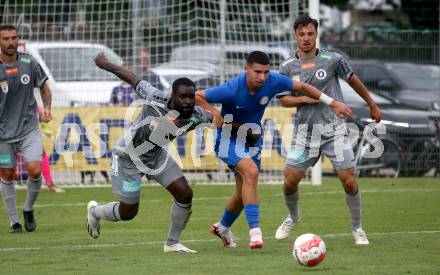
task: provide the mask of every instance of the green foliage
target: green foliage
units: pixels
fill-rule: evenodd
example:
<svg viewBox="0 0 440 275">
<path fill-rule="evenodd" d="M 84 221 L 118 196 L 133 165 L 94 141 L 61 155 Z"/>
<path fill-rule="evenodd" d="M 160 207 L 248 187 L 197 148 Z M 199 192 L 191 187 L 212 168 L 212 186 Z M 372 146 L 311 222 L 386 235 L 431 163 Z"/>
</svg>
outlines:
<svg viewBox="0 0 440 275">
<path fill-rule="evenodd" d="M 9 234 L 5 210 L 0 207 L 0 269 L 2 274 L 227 274 L 294 274 L 298 273 L 329 274 L 438 274 L 440 263 L 438 253 L 440 230 L 440 217 L 438 213 L 438 199 L 440 195 L 440 185 L 437 178 L 415 179 L 360 179 L 363 203 L 363 223 L 371 244 L 363 247 L 355 246 L 350 234 L 350 224 L 343 191 L 338 180 L 325 177 L 323 187 L 301 186 L 301 207 L 302 219 L 290 240 L 276 241 L 273 236 L 277 227 L 286 213 L 280 186 L 261 185 L 259 189 L 261 200 L 261 221 L 266 246 L 261 250 L 253 251 L 247 248 L 248 230 L 243 213 L 233 228 L 239 247 L 231 250 L 223 248 L 219 241 L 208 233 L 209 226 L 219 218 L 228 197 L 234 190 L 235 186 L 193 186 L 194 192 L 193 214 L 183 235 L 183 243 L 200 252 L 194 255 L 164 254 L 162 248 L 168 232 L 169 210 L 172 199 L 166 190 L 160 187 L 143 187 L 139 214 L 133 221 L 115 223 L 103 221 L 101 225 L 101 235 L 99 239 L 91 239 L 85 230 L 86 204 L 88 200 L 95 199 L 102 203 L 117 199 L 109 188 L 68 189 L 66 193 L 56 194 L 43 190 L 39 198 L 36 213 L 38 228 L 34 233 Z M 304 268 L 294 262 L 290 253 L 291 244 L 297 235 L 309 232 L 317 233 L 325 240 L 328 249 L 325 261 L 315 268 Z M 25 190 L 18 190 L 18 204 L 23 205 Z"/>
</svg>

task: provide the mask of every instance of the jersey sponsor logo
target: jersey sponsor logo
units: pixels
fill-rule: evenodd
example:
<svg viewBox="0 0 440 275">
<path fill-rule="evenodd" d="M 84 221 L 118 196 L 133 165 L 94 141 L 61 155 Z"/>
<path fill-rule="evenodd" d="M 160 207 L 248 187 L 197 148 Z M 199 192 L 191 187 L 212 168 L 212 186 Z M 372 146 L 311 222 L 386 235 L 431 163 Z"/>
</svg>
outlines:
<svg viewBox="0 0 440 275">
<path fill-rule="evenodd" d="M 23 57 L 20 57 L 20 61 L 30 64 L 31 63 L 31 59 Z"/>
<path fill-rule="evenodd" d="M 327 74 L 325 70 L 324 69 L 320 69 L 316 71 L 315 75 L 317 79 L 322 80 L 326 78 Z"/>
<path fill-rule="evenodd" d="M 18 72 L 18 67 L 13 67 L 11 68 L 7 68 L 5 71 L 6 74 L 8 75 L 17 74 Z"/>
<path fill-rule="evenodd" d="M 316 62 L 309 62 L 307 63 L 301 64 L 301 66 L 300 66 L 302 70 L 306 70 L 314 68 L 316 66 Z"/>
<path fill-rule="evenodd" d="M 268 103 L 269 99 L 267 96 L 263 96 L 260 100 L 260 105 L 266 105 Z"/>
<path fill-rule="evenodd" d="M 124 180 L 123 183 L 123 192 L 136 192 L 140 190 L 141 186 L 140 181 L 128 181 Z"/>
<path fill-rule="evenodd" d="M 244 109 L 245 107 L 246 106 L 241 106 L 237 105 L 236 108 L 237 109 Z"/>
<path fill-rule="evenodd" d="M 8 91 L 8 82 L 6 81 L 1 81 L 0 84 L 0 86 L 4 94 L 5 92 L 5 95 Z"/>
<path fill-rule="evenodd" d="M 331 55 L 325 53 L 321 53 L 320 56 L 321 57 L 325 59 L 331 60 L 329 59 L 331 59 Z"/>
<path fill-rule="evenodd" d="M 25 85 L 29 83 L 30 81 L 30 76 L 26 74 L 23 74 L 20 79 L 21 83 Z"/>
</svg>

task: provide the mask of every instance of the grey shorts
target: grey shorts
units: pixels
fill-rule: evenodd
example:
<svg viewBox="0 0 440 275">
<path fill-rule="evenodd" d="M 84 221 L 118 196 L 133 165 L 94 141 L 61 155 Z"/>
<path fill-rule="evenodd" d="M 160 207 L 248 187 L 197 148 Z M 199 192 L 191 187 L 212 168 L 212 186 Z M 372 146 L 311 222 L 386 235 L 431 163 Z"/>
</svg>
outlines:
<svg viewBox="0 0 440 275">
<path fill-rule="evenodd" d="M 159 150 L 154 159 L 148 166 L 152 170 L 150 174 L 141 167 L 137 167 L 133 161 L 128 157 L 112 153 L 112 163 L 111 168 L 112 188 L 113 192 L 119 196 L 121 202 L 129 204 L 135 204 L 139 202 L 141 186 L 141 179 L 144 174 L 148 180 L 154 180 L 166 188 L 170 184 L 174 181 L 184 176 L 181 169 L 167 151 L 163 150 Z"/>
<path fill-rule="evenodd" d="M 32 161 L 41 161 L 42 157 L 43 149 L 41 134 L 39 128 L 36 128 L 22 139 L 18 141 L 12 143 L 8 143 L 0 142 L 0 168 L 16 168 L 16 157 L 17 151 L 20 152 L 23 158 L 26 163 Z"/>
<path fill-rule="evenodd" d="M 294 168 L 299 171 L 304 172 L 310 167 L 314 166 L 322 154 L 326 155 L 330 160 L 335 170 L 342 170 L 356 167 L 355 166 L 354 159 L 354 153 L 349 141 L 348 135 L 338 135 L 330 137 L 324 137 L 321 139 L 320 146 L 316 147 L 304 146 L 299 146 L 294 142 L 287 156 L 286 165 Z"/>
</svg>

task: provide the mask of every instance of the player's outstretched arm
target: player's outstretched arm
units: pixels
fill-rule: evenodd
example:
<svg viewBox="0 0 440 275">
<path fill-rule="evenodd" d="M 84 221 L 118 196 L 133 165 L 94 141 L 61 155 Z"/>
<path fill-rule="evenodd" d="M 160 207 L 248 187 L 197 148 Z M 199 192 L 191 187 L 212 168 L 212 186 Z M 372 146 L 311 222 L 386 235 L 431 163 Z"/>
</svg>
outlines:
<svg viewBox="0 0 440 275">
<path fill-rule="evenodd" d="M 128 83 L 134 88 L 136 88 L 137 83 L 140 81 L 134 73 L 119 65 L 110 62 L 107 58 L 104 53 L 100 53 L 94 58 L 95 63 L 98 67 L 114 74 L 119 78 L 124 81 Z"/>
<path fill-rule="evenodd" d="M 289 96 L 287 95 L 280 98 L 280 103 L 282 107 L 298 107 L 304 104 L 314 104 L 319 102 L 318 100 L 311 98 L 307 96 Z"/>
<path fill-rule="evenodd" d="M 324 94 L 314 87 L 306 83 L 300 82 L 295 82 L 293 90 L 304 94 L 307 96 L 317 100 L 329 106 L 335 114 L 339 117 L 352 117 L 352 111 L 343 103 L 333 99 Z"/>
<path fill-rule="evenodd" d="M 223 123 L 223 117 L 220 112 L 220 111 L 216 109 L 213 105 L 208 102 L 205 95 L 205 91 L 201 90 L 196 92 L 195 100 L 197 105 L 205 109 L 213 114 L 214 118 L 213 124 L 218 128 L 221 128 Z"/>
<path fill-rule="evenodd" d="M 350 86 L 354 89 L 359 96 L 361 96 L 368 105 L 370 110 L 370 115 L 372 119 L 374 119 L 376 123 L 379 123 L 381 119 L 381 114 L 380 110 L 377 105 L 374 101 L 369 94 L 368 90 L 356 74 L 353 74 L 347 82 L 348 82 Z"/>
</svg>

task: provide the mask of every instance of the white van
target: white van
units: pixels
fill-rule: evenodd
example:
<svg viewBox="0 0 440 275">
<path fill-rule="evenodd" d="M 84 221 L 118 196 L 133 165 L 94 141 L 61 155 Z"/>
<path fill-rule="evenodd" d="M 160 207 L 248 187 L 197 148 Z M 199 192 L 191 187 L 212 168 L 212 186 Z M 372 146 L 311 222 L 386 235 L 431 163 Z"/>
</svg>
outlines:
<svg viewBox="0 0 440 275">
<path fill-rule="evenodd" d="M 97 67 L 93 60 L 98 53 L 103 52 L 111 62 L 121 65 L 124 61 L 114 51 L 102 44 L 96 44 L 76 42 L 25 42 L 20 45 L 19 50 L 30 54 L 35 57 L 49 78 L 48 83 L 52 93 L 52 106 L 74 106 L 97 105 L 104 105 L 110 103 L 111 93 L 113 88 L 121 83 L 121 80 L 114 75 Z M 163 81 L 167 82 L 161 78 L 161 82 Z"/>
</svg>

